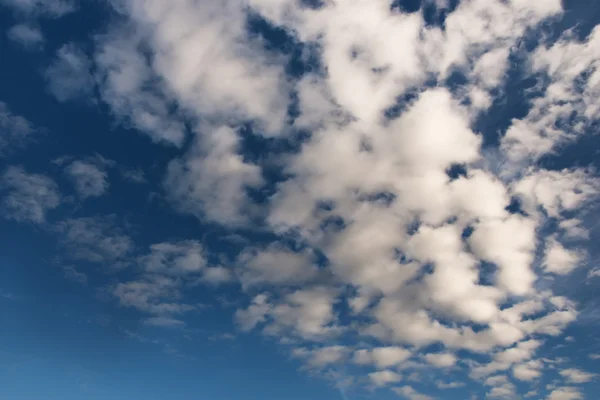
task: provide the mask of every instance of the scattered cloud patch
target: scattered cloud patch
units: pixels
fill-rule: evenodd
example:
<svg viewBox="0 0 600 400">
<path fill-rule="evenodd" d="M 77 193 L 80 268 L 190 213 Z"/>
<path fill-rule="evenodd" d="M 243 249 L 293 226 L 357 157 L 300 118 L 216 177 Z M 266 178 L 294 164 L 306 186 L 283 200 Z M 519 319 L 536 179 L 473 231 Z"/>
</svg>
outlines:
<svg viewBox="0 0 600 400">
<path fill-rule="evenodd" d="M 45 40 L 44 35 L 38 27 L 31 25 L 22 23 L 12 26 L 7 32 L 7 37 L 12 41 L 21 46 L 27 50 L 32 50 L 39 49 L 43 44 Z"/>
<path fill-rule="evenodd" d="M 0 181 L 1 199 L 1 206 L 2 214 L 5 218 L 21 222 L 28 222 L 39 224 L 46 222 L 46 214 L 51 210 L 56 208 L 60 205 L 62 198 L 57 185 L 53 180 L 44 175 L 26 172 L 23 168 L 12 166 L 5 170 Z"/>
<path fill-rule="evenodd" d="M 39 132 L 37 128 L 28 120 L 21 116 L 13 114 L 6 103 L 0 101 L 0 157 L 2 157 L 24 147 L 35 139 L 35 134 Z"/>
<path fill-rule="evenodd" d="M 91 70 L 92 64 L 82 48 L 72 42 L 64 45 L 58 49 L 54 61 L 49 65 L 44 74 L 48 87 L 49 92 L 54 95 L 58 101 L 63 102 L 74 100 L 82 100 L 88 102 L 92 102 L 95 82 Z"/>
</svg>

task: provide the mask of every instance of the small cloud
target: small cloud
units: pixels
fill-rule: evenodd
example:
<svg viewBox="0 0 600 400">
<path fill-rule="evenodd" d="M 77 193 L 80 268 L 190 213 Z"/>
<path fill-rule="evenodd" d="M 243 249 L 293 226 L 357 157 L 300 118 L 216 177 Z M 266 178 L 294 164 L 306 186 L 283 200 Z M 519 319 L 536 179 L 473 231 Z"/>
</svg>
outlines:
<svg viewBox="0 0 600 400">
<path fill-rule="evenodd" d="M 388 370 L 383 370 L 381 371 L 373 372 L 368 375 L 369 378 L 374 385 L 380 387 L 385 386 L 389 384 L 398 382 L 402 380 L 402 376 L 394 371 Z"/>
<path fill-rule="evenodd" d="M 397 388 L 392 389 L 399 395 L 403 396 L 408 400 L 434 400 L 433 397 L 420 393 L 410 386 L 403 386 L 405 387 Z"/>
<path fill-rule="evenodd" d="M 87 275 L 83 273 L 78 271 L 72 266 L 67 266 L 63 268 L 63 270 L 66 278 L 80 284 L 86 284 L 88 280 Z"/>
<path fill-rule="evenodd" d="M 57 232 L 61 234 L 61 242 L 65 247 L 70 258 L 83 261 L 109 264 L 113 266 L 125 261 L 130 252 L 133 248 L 133 243 L 129 236 L 124 233 L 116 224 L 116 217 L 112 215 L 107 216 L 72 218 L 67 219 L 59 223 L 56 228 Z"/>
<path fill-rule="evenodd" d="M 0 179 L 0 211 L 5 218 L 20 221 L 26 221 L 40 224 L 45 222 L 46 214 L 48 211 L 58 207 L 61 202 L 61 196 L 57 186 L 52 179 L 40 174 L 30 174 L 19 167 L 9 167 Z"/>
<path fill-rule="evenodd" d="M 147 179 L 143 170 L 139 168 L 121 168 L 120 171 L 122 177 L 127 181 L 140 184 L 143 183 L 147 183 Z"/>
<path fill-rule="evenodd" d="M 33 140 L 34 134 L 38 131 L 31 122 L 21 116 L 13 114 L 8 107 L 6 103 L 0 101 L 0 157 L 1 157 L 17 149 L 24 147 Z"/>
<path fill-rule="evenodd" d="M 584 400 L 583 396 L 579 389 L 572 387 L 560 387 L 553 390 L 549 395 L 546 400 Z"/>
<path fill-rule="evenodd" d="M 463 382 L 456 382 L 458 381 L 453 382 L 449 382 L 447 383 L 442 381 L 438 381 L 437 380 L 436 385 L 439 389 L 447 389 L 460 388 L 465 386 L 467 385 Z"/>
<path fill-rule="evenodd" d="M 573 383 L 575 384 L 588 382 L 592 380 L 596 377 L 596 374 L 591 373 L 575 368 L 570 368 L 563 370 L 559 371 L 560 375 L 564 377 L 569 383 Z"/>
<path fill-rule="evenodd" d="M 95 85 L 91 70 L 92 64 L 87 56 L 80 47 L 72 43 L 63 46 L 59 49 L 53 62 L 46 70 L 44 74 L 47 82 L 49 91 L 55 96 L 58 101 L 63 102 L 80 99 L 87 100 L 91 99 Z"/>
<path fill-rule="evenodd" d="M 32 16 L 39 16 L 53 18 L 58 18 L 75 11 L 76 7 L 74 1 L 68 0 L 0 0 L 0 4 L 13 8 L 14 11 Z"/>
<path fill-rule="evenodd" d="M 21 46 L 27 50 L 33 50 L 40 49 L 43 44 L 45 39 L 41 31 L 38 27 L 33 26 L 29 24 L 22 23 L 12 26 L 7 32 L 7 37 L 12 41 Z"/>
<path fill-rule="evenodd" d="M 147 325 L 158 327 L 173 328 L 179 328 L 185 325 L 184 321 L 178 319 L 166 317 L 153 317 L 145 320 L 144 323 Z"/>
<path fill-rule="evenodd" d="M 229 282 L 233 280 L 233 275 L 230 270 L 224 267 L 220 266 L 212 267 L 203 269 L 203 280 L 213 285 L 217 285 Z"/>
</svg>

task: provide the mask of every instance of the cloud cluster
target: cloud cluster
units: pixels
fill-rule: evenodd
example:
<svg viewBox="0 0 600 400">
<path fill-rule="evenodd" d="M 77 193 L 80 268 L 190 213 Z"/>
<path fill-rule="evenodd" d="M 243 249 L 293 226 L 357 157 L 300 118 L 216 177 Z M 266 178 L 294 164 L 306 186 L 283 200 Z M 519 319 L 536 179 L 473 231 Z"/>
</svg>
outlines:
<svg viewBox="0 0 600 400">
<path fill-rule="evenodd" d="M 44 175 L 26 172 L 23 168 L 17 167 L 10 167 L 3 173 L 0 183 L 1 202 L 0 205 L 2 214 L 5 218 L 17 221 L 31 222 L 39 224 L 45 222 L 47 213 L 60 205 L 62 198 L 57 185 L 53 180 Z"/>
<path fill-rule="evenodd" d="M 580 168 L 553 169 L 538 161 L 586 134 L 600 115 L 599 28 L 582 40 L 567 32 L 554 43 L 537 40 L 534 51 L 525 51 L 542 24 L 550 24 L 563 13 L 560 0 L 526 1 L 465 0 L 447 10 L 437 1 L 436 11 L 445 16 L 443 23 L 430 22 L 422 11 L 406 13 L 382 0 L 336 0 L 314 6 L 291 0 L 202 1 L 122 0 L 112 2 L 123 18 L 96 39 L 91 57 L 72 44 L 61 47 L 46 74 L 50 91 L 61 101 L 86 97 L 96 92 L 117 119 L 148 135 L 153 141 L 184 149 L 168 164 L 162 185 L 170 203 L 179 212 L 248 236 L 228 265 L 209 261 L 209 249 L 195 239 L 157 243 L 134 257 L 132 239 L 104 220 L 80 218 L 66 219 L 59 227 L 74 258 L 94 262 L 131 261 L 137 278 L 113 285 L 109 290 L 120 305 L 142 311 L 149 326 L 184 326 L 184 315 L 196 308 L 185 299 L 184 288 L 201 283 L 221 284 L 236 279 L 248 301 L 233 316 L 242 331 L 256 330 L 291 347 L 290 352 L 312 369 L 322 370 L 340 363 L 352 364 L 368 387 L 388 388 L 410 400 L 433 399 L 407 383 L 414 369 L 460 369 L 485 388 L 488 398 L 517 399 L 517 382 L 537 382 L 549 363 L 537 355 L 547 337 L 558 337 L 578 316 L 576 304 L 543 283 L 583 268 L 588 231 L 581 215 L 598 197 L 600 182 L 593 171 Z M 49 179 L 13 168 L 4 174 L 5 214 L 14 219 L 39 221 L 61 201 Z M 522 60 L 518 72 L 538 81 L 525 116 L 511 121 L 495 147 L 475 127 L 502 97 L 515 60 Z M 106 165 L 75 159 L 65 169 L 81 198 L 100 196 L 108 190 Z M 574 368 L 561 370 L 560 377 L 569 384 L 581 384 L 595 376 Z M 553 387 L 547 400 L 582 398 L 577 387 Z M 460 384 L 439 382 L 438 388 L 462 390 Z"/>
<path fill-rule="evenodd" d="M 14 114 L 5 103 L 0 101 L 0 157 L 4 157 L 19 149 L 21 149 L 31 142 L 35 139 L 35 134 L 38 133 L 38 129 L 29 121 L 22 116 Z"/>
</svg>

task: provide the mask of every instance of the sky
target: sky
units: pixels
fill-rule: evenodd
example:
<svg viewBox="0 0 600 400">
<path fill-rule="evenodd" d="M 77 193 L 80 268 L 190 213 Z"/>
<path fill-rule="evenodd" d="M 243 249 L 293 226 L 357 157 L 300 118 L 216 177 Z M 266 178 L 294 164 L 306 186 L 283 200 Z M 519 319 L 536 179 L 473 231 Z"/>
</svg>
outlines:
<svg viewBox="0 0 600 400">
<path fill-rule="evenodd" d="M 600 0 L 536 0 L 0 0 L 0 398 L 20 400 L 85 399 L 435 400 L 596 400 L 600 395 L 600 136 Z"/>
</svg>

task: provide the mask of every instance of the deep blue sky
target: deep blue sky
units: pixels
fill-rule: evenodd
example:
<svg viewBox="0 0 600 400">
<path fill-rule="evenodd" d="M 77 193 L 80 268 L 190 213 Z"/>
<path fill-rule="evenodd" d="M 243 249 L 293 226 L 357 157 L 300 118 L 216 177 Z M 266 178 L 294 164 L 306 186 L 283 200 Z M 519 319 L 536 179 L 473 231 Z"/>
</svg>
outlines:
<svg viewBox="0 0 600 400">
<path fill-rule="evenodd" d="M 159 0 L 0 0 L 0 399 L 316 399 L 520 399 L 575 400 L 600 398 L 600 291 L 598 201 L 600 191 L 597 95 L 600 67 L 600 1 L 546 1 L 531 9 L 521 1 L 490 1 L 489 15 L 477 7 L 485 1 L 396 1 L 377 8 L 358 2 L 188 0 L 167 7 Z M 510 307 L 535 304 L 534 310 L 509 319 Z M 452 361 L 438 364 L 435 354 L 446 354 Z M 501 58 L 477 64 L 492 52 Z M 357 300 L 367 299 L 364 309 L 354 310 Z M 419 325 L 424 314 L 436 323 Z M 491 24 L 477 34 L 480 21 Z M 415 265 L 415 275 L 402 275 Z"/>
</svg>

